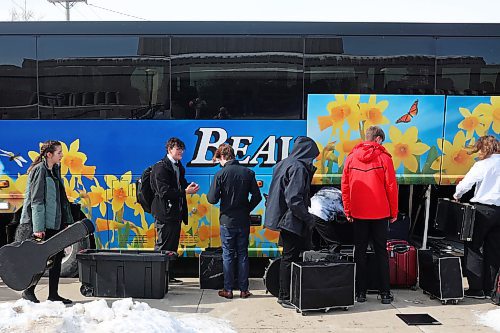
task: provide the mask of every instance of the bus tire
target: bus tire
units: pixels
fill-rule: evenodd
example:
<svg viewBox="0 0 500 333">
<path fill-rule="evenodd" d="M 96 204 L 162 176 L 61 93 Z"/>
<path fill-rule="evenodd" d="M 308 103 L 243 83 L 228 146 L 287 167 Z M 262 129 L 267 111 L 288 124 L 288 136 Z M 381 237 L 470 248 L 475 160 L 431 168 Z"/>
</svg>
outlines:
<svg viewBox="0 0 500 333">
<path fill-rule="evenodd" d="M 88 237 L 87 237 L 82 240 L 64 249 L 64 256 L 62 260 L 60 277 L 78 277 L 78 262 L 76 258 L 76 254 L 82 250 L 90 248 L 90 241 Z"/>
</svg>

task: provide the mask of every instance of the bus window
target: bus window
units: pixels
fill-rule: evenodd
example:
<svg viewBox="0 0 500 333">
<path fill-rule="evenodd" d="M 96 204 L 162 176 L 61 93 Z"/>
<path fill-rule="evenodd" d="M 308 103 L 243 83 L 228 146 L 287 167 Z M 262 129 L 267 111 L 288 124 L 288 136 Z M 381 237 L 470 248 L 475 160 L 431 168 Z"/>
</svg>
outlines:
<svg viewBox="0 0 500 333">
<path fill-rule="evenodd" d="M 300 119 L 302 115 L 302 105 L 303 39 L 296 37 L 279 38 L 272 37 L 173 37 L 172 38 L 172 114 L 175 119 L 220 119 L 220 114 L 225 114 L 224 119 Z"/>
<path fill-rule="evenodd" d="M 459 95 L 500 95 L 500 38 L 495 38 L 477 37 L 473 38 L 451 37 L 441 37 L 437 39 L 437 88 L 440 93 Z"/>
<path fill-rule="evenodd" d="M 397 37 L 387 36 L 359 37 L 354 36 L 350 37 L 320 38 L 307 38 L 305 54 L 305 93 L 351 93 L 430 94 L 434 93 L 435 41 L 429 37 Z"/>
<path fill-rule="evenodd" d="M 36 67 L 36 39 L 33 37 L 19 36 L 2 36 L 0 39 L 0 69 L 0 119 L 34 119 L 38 118 L 37 100 Z"/>
<path fill-rule="evenodd" d="M 160 119 L 170 118 L 169 83 L 169 39 L 157 37 L 91 36 L 46 36 L 38 38 L 39 69 L 40 112 L 42 119 Z"/>
</svg>

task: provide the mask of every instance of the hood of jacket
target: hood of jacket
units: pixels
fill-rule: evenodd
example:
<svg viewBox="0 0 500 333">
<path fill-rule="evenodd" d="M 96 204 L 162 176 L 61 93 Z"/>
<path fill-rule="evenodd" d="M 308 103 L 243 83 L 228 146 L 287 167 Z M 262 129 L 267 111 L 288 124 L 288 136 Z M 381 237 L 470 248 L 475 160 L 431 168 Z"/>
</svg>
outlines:
<svg viewBox="0 0 500 333">
<path fill-rule="evenodd" d="M 368 163 L 375 159 L 377 159 L 380 155 L 385 154 L 391 157 L 391 156 L 383 146 L 375 142 L 367 141 L 359 144 L 354 147 L 352 153 L 353 157 L 364 163 Z"/>
<path fill-rule="evenodd" d="M 311 164 L 314 159 L 319 155 L 319 150 L 315 142 L 311 138 L 307 137 L 298 137 L 295 141 L 292 151 L 288 157 L 293 160 L 295 159 L 301 161 L 306 164 Z"/>
</svg>

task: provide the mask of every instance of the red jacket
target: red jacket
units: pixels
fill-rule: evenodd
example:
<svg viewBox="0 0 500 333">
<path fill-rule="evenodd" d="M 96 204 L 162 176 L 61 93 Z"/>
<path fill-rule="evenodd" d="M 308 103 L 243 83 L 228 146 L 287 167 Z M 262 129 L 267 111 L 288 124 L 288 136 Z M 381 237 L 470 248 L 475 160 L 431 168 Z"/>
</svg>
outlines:
<svg viewBox="0 0 500 333">
<path fill-rule="evenodd" d="M 345 214 L 348 216 L 359 219 L 380 219 L 392 217 L 397 217 L 398 209 L 398 190 L 394 167 L 391 156 L 384 147 L 374 142 L 365 141 L 356 146 L 345 160 L 341 184 L 342 188 L 342 196 Z"/>
</svg>

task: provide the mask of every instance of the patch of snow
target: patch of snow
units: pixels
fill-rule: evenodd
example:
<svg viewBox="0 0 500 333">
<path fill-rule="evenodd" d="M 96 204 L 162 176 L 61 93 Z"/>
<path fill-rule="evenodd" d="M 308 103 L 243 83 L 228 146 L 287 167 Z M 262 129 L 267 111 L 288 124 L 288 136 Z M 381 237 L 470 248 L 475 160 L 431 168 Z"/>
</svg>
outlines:
<svg viewBox="0 0 500 333">
<path fill-rule="evenodd" d="M 151 308 L 147 303 L 139 302 L 128 298 L 115 301 L 109 307 L 106 301 L 102 299 L 86 303 L 78 303 L 68 308 L 60 302 L 52 302 L 48 301 L 37 304 L 21 299 L 17 301 L 0 304 L 0 332 L 18 333 L 25 332 L 44 332 L 81 333 L 92 332 L 101 333 L 134 333 L 143 332 L 154 333 L 158 332 L 171 333 L 231 333 L 236 332 L 227 321 L 200 314 L 187 315 L 176 317 L 165 311 Z"/>
<path fill-rule="evenodd" d="M 496 310 L 491 310 L 485 313 L 479 314 L 478 315 L 479 319 L 478 322 L 483 325 L 488 326 L 494 329 L 495 331 L 500 332 L 500 309 L 494 309 Z"/>
</svg>

